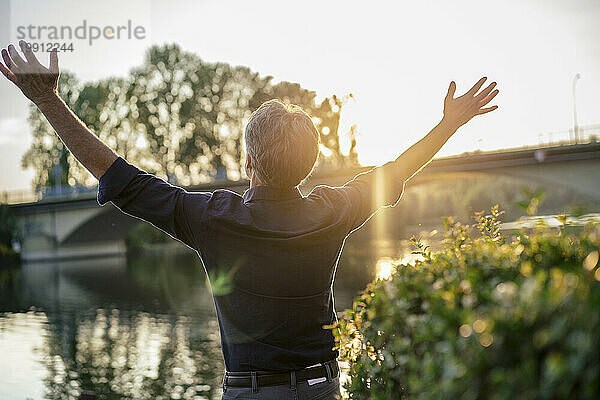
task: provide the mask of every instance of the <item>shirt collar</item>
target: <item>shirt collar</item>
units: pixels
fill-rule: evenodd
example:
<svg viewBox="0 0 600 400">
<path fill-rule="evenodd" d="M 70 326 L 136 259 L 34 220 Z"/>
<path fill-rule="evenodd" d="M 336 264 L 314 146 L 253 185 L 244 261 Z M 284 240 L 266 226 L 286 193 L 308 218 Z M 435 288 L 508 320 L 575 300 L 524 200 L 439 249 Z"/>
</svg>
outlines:
<svg viewBox="0 0 600 400">
<path fill-rule="evenodd" d="M 246 202 L 254 200 L 285 200 L 303 197 L 298 187 L 288 188 L 282 188 L 267 186 L 255 186 L 248 189 L 244 192 L 243 197 L 244 201 Z"/>
</svg>

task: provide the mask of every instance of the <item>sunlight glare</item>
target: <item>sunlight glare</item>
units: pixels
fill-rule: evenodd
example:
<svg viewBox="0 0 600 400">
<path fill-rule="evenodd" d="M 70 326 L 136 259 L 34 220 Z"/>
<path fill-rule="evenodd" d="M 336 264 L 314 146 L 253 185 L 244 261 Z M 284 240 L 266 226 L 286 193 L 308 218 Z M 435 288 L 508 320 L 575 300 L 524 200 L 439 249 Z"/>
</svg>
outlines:
<svg viewBox="0 0 600 400">
<path fill-rule="evenodd" d="M 394 259 L 387 257 L 379 258 L 376 264 L 376 273 L 377 279 L 385 280 L 390 278 L 394 270 Z"/>
<path fill-rule="evenodd" d="M 326 157 L 330 157 L 333 153 L 333 152 L 322 144 L 319 144 L 319 148 L 322 155 Z"/>
<path fill-rule="evenodd" d="M 356 125 L 356 121 L 360 118 L 356 99 L 354 95 L 350 95 L 345 101 L 340 112 L 340 118 L 338 128 L 338 132 L 340 139 L 340 150 L 346 156 L 349 152 L 351 144 L 350 132 L 354 129 L 360 131 Z"/>
</svg>

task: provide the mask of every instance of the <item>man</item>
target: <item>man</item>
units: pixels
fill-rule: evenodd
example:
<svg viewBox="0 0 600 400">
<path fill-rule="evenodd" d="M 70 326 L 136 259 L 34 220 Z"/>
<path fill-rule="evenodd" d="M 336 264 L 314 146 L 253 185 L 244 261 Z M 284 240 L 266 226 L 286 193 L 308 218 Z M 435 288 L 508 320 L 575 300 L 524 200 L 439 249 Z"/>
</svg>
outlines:
<svg viewBox="0 0 600 400">
<path fill-rule="evenodd" d="M 203 262 L 211 283 L 218 317 L 226 369 L 223 398 L 297 399 L 301 398 L 320 399 L 340 398 L 339 375 L 333 336 L 324 326 L 335 322 L 332 286 L 338 259 L 347 235 L 359 227 L 381 207 L 392 206 L 401 198 L 405 182 L 426 165 L 458 128 L 475 116 L 495 110 L 497 106 L 485 107 L 498 93 L 494 82 L 481 91 L 486 78 L 481 79 L 465 94 L 455 99 L 455 82 L 451 83 L 445 100 L 443 119 L 426 136 L 394 161 L 360 174 L 341 187 L 318 186 L 304 197 L 297 187 L 312 171 L 319 153 L 319 134 L 309 116 L 296 106 L 287 106 L 278 101 L 267 101 L 254 112 L 245 130 L 247 153 L 246 170 L 251 186 L 242 196 L 227 190 L 189 193 L 135 167 L 117 155 L 101 141 L 74 115 L 57 94 L 59 72 L 57 51 L 51 52 L 49 69 L 41 65 L 25 42 L 20 41 L 23 59 L 12 44 L 2 52 L 1 72 L 38 106 L 70 151 L 99 181 L 98 202 L 102 205 L 110 201 L 124 212 L 150 222 L 197 251 Z"/>
</svg>

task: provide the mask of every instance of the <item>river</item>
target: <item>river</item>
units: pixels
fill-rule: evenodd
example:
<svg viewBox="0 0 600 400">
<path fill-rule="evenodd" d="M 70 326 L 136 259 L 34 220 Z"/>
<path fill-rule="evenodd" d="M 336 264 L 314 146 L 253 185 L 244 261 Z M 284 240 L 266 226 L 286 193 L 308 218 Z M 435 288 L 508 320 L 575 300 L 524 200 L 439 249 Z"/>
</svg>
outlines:
<svg viewBox="0 0 600 400">
<path fill-rule="evenodd" d="M 220 348 L 219 330 L 212 297 L 201 262 L 194 252 L 168 248 L 119 257 L 28 264 L 13 268 L 0 268 L 0 399 L 77 399 L 82 390 L 92 391 L 104 399 L 132 398 L 139 399 L 218 399 L 221 394 L 221 383 L 224 366 Z M 334 290 L 337 312 L 350 307 L 354 297 L 377 273 L 386 274 L 389 259 L 381 256 L 395 256 L 389 244 L 367 245 L 350 238 L 339 262 Z"/>
</svg>

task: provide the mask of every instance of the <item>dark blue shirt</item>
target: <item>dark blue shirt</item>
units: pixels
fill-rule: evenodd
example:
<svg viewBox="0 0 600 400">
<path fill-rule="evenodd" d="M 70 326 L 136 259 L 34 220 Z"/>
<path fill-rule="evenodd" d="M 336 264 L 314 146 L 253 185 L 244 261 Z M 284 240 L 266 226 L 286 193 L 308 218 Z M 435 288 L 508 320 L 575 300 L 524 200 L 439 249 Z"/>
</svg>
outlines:
<svg viewBox="0 0 600 400">
<path fill-rule="evenodd" d="M 259 186 L 246 190 L 243 196 L 228 190 L 217 190 L 213 192 L 187 192 L 139 169 L 119 157 L 99 180 L 98 201 L 101 206 L 110 201 L 124 212 L 149 222 L 195 250 L 202 260 L 210 281 L 219 322 L 224 360 L 228 371 L 279 370 L 298 369 L 336 358 L 338 354 L 333 348 L 335 344 L 331 331 L 323 327 L 336 321 L 332 289 L 337 264 L 345 239 L 349 233 L 363 224 L 380 206 L 394 205 L 401 196 L 404 181 L 383 176 L 384 168 L 377 168 L 357 176 L 342 187 L 316 186 L 306 197 L 296 188 L 287 189 Z"/>
</svg>

